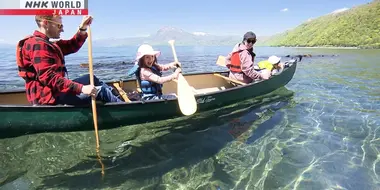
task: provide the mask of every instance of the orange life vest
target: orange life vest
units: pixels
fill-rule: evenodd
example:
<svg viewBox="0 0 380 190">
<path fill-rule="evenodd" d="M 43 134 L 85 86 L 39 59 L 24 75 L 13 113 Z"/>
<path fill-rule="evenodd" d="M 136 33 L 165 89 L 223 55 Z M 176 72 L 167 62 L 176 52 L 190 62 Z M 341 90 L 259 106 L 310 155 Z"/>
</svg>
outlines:
<svg viewBox="0 0 380 190">
<path fill-rule="evenodd" d="M 229 68 L 231 72 L 238 73 L 242 73 L 241 65 L 240 56 L 240 52 L 242 51 L 237 51 L 232 54 L 230 63 L 228 68 Z"/>
<path fill-rule="evenodd" d="M 240 53 L 240 52 L 244 51 L 248 51 L 248 52 L 252 57 L 252 62 L 254 62 L 254 59 L 256 55 L 255 53 L 247 50 L 240 50 L 238 51 L 233 53 L 230 59 L 231 60 L 229 66 L 228 64 L 228 68 L 229 68 L 231 72 L 238 73 L 243 73 L 241 68 Z"/>
<path fill-rule="evenodd" d="M 24 79 L 27 82 L 31 80 L 35 80 L 37 76 L 37 74 L 32 64 L 25 66 L 24 61 L 23 63 L 22 48 L 24 45 L 25 41 L 29 39 L 30 38 L 35 37 L 32 35 L 28 35 L 30 36 L 27 36 L 18 42 L 18 43 L 16 47 L 16 62 L 18 69 L 18 75 Z"/>
</svg>

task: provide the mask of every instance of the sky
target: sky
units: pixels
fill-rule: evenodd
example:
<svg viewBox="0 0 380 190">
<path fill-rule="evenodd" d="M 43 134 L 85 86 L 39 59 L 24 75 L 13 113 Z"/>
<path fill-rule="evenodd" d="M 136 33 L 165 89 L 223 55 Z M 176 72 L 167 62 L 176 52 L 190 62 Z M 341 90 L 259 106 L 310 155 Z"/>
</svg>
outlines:
<svg viewBox="0 0 380 190">
<path fill-rule="evenodd" d="M 164 0 L 160 1 L 154 0 L 138 0 L 134 1 L 126 0 L 89 0 L 89 12 L 94 18 L 91 28 L 93 40 L 109 38 L 117 38 L 141 36 L 145 36 L 154 33 L 161 28 L 167 26 L 179 28 L 188 32 L 203 32 L 216 35 L 242 35 L 247 31 L 253 31 L 259 36 L 269 36 L 293 28 L 309 19 L 321 16 L 343 8 L 351 8 L 355 6 L 371 2 L 371 0 L 273 0 L 249 1 L 201 0 Z M 20 39 L 27 35 L 31 34 L 36 28 L 34 20 L 34 16 L 6 16 L 0 15 L 0 21 L 2 28 L 0 31 L 0 43 L 5 43 L 14 44 Z M 63 23 L 65 32 L 61 34 L 61 38 L 66 39 L 71 37 L 75 32 L 81 22 L 83 16 L 63 16 Z M 1 1 L 16 1 L 14 0 L 0 0 Z"/>
</svg>

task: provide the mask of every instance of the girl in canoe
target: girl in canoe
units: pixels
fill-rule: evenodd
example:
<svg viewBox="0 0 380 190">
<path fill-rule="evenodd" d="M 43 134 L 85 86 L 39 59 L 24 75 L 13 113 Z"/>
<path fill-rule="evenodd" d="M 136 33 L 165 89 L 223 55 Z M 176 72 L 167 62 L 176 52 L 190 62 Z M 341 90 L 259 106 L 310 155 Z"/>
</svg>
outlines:
<svg viewBox="0 0 380 190">
<path fill-rule="evenodd" d="M 181 69 L 177 66 L 181 64 L 175 62 L 164 64 L 157 64 L 157 57 L 162 53 L 159 51 L 155 51 L 150 45 L 144 44 L 139 47 L 137 52 L 136 59 L 138 66 L 138 68 L 135 74 L 140 86 L 142 93 L 142 99 L 146 100 L 167 99 L 176 98 L 176 95 L 170 94 L 163 95 L 162 90 L 163 84 L 171 81 L 178 78 L 179 73 L 180 75 Z M 170 69 L 175 69 L 175 72 L 170 75 L 166 76 L 162 76 L 162 71 L 166 71 Z"/>
</svg>

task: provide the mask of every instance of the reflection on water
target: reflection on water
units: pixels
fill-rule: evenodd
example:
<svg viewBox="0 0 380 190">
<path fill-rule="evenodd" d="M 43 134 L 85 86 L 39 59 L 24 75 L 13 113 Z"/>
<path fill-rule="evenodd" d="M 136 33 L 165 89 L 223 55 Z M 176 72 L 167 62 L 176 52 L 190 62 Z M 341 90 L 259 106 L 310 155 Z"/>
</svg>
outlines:
<svg viewBox="0 0 380 190">
<path fill-rule="evenodd" d="M 102 160 L 106 167 L 104 177 L 101 176 L 99 163 L 95 155 L 95 138 L 93 132 L 51 133 L 22 136 L 17 138 L 0 140 L 0 189 L 85 189 L 221 189 L 342 189 L 353 190 L 362 189 L 371 190 L 380 189 L 380 88 L 378 70 L 378 51 L 328 50 L 332 54 L 339 55 L 334 57 L 305 58 L 300 64 L 293 79 L 287 86 L 265 96 L 196 115 L 187 120 L 181 118 L 140 125 L 134 125 L 100 132 Z M 316 54 L 325 54 L 327 50 L 309 49 L 280 49 L 275 49 L 278 54 L 305 54 L 311 50 Z M 204 63 L 207 55 L 201 55 Z M 261 49 L 261 53 L 270 54 Z M 206 51 L 199 48 L 195 51 Z"/>
</svg>

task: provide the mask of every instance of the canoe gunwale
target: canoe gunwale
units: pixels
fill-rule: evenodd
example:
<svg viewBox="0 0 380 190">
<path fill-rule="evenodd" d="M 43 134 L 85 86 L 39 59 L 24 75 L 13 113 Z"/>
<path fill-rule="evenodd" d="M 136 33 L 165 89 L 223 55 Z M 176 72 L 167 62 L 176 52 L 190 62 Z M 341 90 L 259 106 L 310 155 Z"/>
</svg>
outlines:
<svg viewBox="0 0 380 190">
<path fill-rule="evenodd" d="M 266 81 L 273 80 L 276 78 L 281 77 L 284 72 L 285 74 L 287 70 L 295 68 L 297 65 L 297 61 L 290 66 L 284 69 L 281 73 L 282 74 L 274 75 L 268 80 L 261 80 L 257 81 L 244 85 L 240 85 L 222 90 L 210 92 L 206 92 L 201 94 L 195 94 L 195 98 L 200 98 L 212 95 L 222 94 L 227 92 L 240 90 L 244 88 L 249 88 L 256 85 Z M 0 104 L 0 108 L 19 108 L 42 109 L 49 109 L 53 108 L 57 109 L 57 108 L 61 109 L 84 108 L 88 108 L 88 105 L 37 105 L 23 104 L 25 105 L 17 104 Z M 97 106 L 102 107 L 124 107 L 128 105 L 143 104 L 165 103 L 166 102 L 177 101 L 177 97 L 173 99 L 164 99 L 144 101 L 138 100 L 140 101 L 123 102 L 115 103 L 117 102 L 101 103 L 97 103 Z M 218 72 L 210 72 L 188 73 L 182 76 L 188 76 L 205 75 L 218 73 L 219 74 L 225 74 L 230 72 L 228 71 L 222 71 Z M 26 91 L 22 89 L 17 90 L 7 90 L 0 92 L 0 94 L 22 93 Z M 123 81 L 123 82 L 127 82 L 137 80 L 133 78 L 132 79 L 120 80 L 107 81 L 106 83 L 111 83 Z"/>
<path fill-rule="evenodd" d="M 187 73 L 182 75 L 185 76 L 191 76 L 202 75 L 206 75 L 210 74 L 210 75 L 215 73 L 222 74 L 228 74 L 229 71 L 219 71 L 217 72 L 207 72 L 191 73 Z M 25 91 L 25 89 L 10 89 L 8 90 L 4 90 L 0 91 L 0 94 L 5 94 L 20 93 L 24 93 Z M 128 79 L 113 80 L 107 81 L 103 81 L 104 83 L 108 83 L 123 82 L 127 82 L 134 81 L 137 79 L 135 78 L 130 78 Z"/>
</svg>

